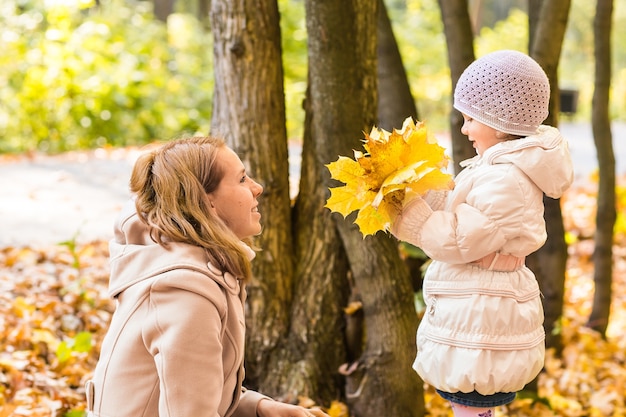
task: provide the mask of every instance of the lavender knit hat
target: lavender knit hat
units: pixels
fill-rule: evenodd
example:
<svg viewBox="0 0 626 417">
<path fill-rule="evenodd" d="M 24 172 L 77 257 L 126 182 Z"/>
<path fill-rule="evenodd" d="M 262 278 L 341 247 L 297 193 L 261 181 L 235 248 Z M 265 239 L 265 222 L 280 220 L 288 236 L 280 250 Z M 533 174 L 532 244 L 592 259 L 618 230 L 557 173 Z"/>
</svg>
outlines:
<svg viewBox="0 0 626 417">
<path fill-rule="evenodd" d="M 514 50 L 502 50 L 485 55 L 468 66 L 459 79 L 454 92 L 454 108 L 474 119 L 504 133 L 526 136 L 535 134 L 537 129 L 549 114 L 550 84 L 545 73 L 538 63 L 527 55 Z"/>
</svg>

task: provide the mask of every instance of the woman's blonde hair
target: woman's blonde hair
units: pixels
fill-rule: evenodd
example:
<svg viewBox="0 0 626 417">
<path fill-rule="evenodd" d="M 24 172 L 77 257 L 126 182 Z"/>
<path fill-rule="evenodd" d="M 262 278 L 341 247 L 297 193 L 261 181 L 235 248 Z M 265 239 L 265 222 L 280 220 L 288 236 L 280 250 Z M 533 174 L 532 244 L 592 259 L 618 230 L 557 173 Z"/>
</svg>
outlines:
<svg viewBox="0 0 626 417">
<path fill-rule="evenodd" d="M 140 156 L 134 166 L 130 181 L 130 190 L 136 196 L 135 205 L 142 220 L 148 227 L 151 238 L 160 245 L 167 246 L 168 241 L 183 242 L 205 248 L 211 263 L 241 279 L 248 280 L 251 274 L 250 260 L 240 240 L 210 208 L 206 194 L 215 191 L 225 173 L 218 158 L 218 151 L 226 146 L 223 140 L 213 137 L 191 137 L 172 141 L 155 150 Z"/>
</svg>

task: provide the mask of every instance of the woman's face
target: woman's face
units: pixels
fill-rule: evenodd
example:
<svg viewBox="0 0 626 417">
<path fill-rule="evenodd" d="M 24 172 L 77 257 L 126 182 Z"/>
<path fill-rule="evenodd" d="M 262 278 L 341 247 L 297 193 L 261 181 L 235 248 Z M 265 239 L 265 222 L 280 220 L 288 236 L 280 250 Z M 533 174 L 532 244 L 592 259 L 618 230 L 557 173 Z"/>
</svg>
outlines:
<svg viewBox="0 0 626 417">
<path fill-rule="evenodd" d="M 218 160 L 224 174 L 217 188 L 212 192 L 208 194 L 209 202 L 216 213 L 235 234 L 238 238 L 243 239 L 259 234 L 262 229 L 260 222 L 261 215 L 258 210 L 258 203 L 257 198 L 263 193 L 263 187 L 248 176 L 242 162 L 236 153 L 226 146 L 222 146 L 218 151 Z"/>
<path fill-rule="evenodd" d="M 497 138 L 497 130 L 486 125 L 463 113 L 464 123 L 461 129 L 461 133 L 468 136 L 468 138 L 473 144 L 473 146 L 478 154 L 481 155 L 489 148 L 497 143 L 501 142 L 501 140 Z"/>
</svg>

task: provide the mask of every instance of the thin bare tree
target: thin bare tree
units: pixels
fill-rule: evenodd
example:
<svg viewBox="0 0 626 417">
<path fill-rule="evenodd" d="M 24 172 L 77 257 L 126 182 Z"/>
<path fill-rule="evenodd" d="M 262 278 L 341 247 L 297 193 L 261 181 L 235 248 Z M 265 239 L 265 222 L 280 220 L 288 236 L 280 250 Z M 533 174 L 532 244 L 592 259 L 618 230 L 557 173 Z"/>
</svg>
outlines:
<svg viewBox="0 0 626 417">
<path fill-rule="evenodd" d="M 616 183 L 615 158 L 613 150 L 609 111 L 609 95 L 611 80 L 611 43 L 613 0 L 597 0 L 594 22 L 595 74 L 592 104 L 592 130 L 598 157 L 599 179 L 597 202 L 595 244 L 593 256 L 595 289 L 592 310 L 587 325 L 605 336 L 609 320 L 612 296 L 613 258 L 613 249 L 614 229 L 616 218 L 616 202 L 615 187 Z"/>
<path fill-rule="evenodd" d="M 393 29 L 384 0 L 378 0 L 377 42 L 378 46 L 377 51 L 378 63 L 377 67 L 378 75 L 378 126 L 388 131 L 394 128 L 400 129 L 404 120 L 408 117 L 418 120 L 418 112 L 414 97 L 412 96 L 410 86 Z"/>
<path fill-rule="evenodd" d="M 153 3 L 154 15 L 160 20 L 164 22 L 167 21 L 168 16 L 173 13 L 174 9 L 175 0 L 154 0 Z"/>
<path fill-rule="evenodd" d="M 469 13 L 467 0 L 439 0 L 439 4 L 446 38 L 449 65 L 451 74 L 452 92 L 463 71 L 475 60 L 472 25 Z M 460 112 L 451 107 L 450 118 L 450 133 L 452 141 L 452 157 L 456 174 L 461 170 L 459 163 L 474 156 L 475 151 L 465 135 L 460 132 L 463 124 L 463 118 Z"/>
<path fill-rule="evenodd" d="M 560 203 L 560 199 L 554 199 L 544 196 L 545 214 L 548 238 L 544 246 L 539 250 L 527 258 L 527 264 L 537 277 L 544 297 L 546 343 L 547 347 L 553 347 L 559 352 L 562 347 L 560 335 L 554 331 L 562 315 L 565 278 L 567 259 L 567 245 Z M 557 73 L 570 7 L 570 0 L 532 0 L 529 4 L 529 10 L 539 11 L 530 15 L 529 24 L 530 55 L 538 62 L 547 74 L 551 85 L 550 114 L 544 123 L 553 126 L 558 126 L 559 106 L 559 85 Z"/>
</svg>

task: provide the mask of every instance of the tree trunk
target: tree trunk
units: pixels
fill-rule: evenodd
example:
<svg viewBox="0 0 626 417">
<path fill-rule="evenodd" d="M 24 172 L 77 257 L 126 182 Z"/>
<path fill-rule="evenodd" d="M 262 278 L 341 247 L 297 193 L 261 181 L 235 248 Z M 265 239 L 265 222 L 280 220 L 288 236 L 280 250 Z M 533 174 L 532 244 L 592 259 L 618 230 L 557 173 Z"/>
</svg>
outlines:
<svg viewBox="0 0 626 417">
<path fill-rule="evenodd" d="M 467 0 L 439 0 L 439 4 L 446 38 L 449 65 L 451 73 L 452 90 L 453 92 L 462 73 L 475 59 L 473 47 L 473 35 Z M 461 171 L 460 162 L 477 154 L 465 135 L 460 132 L 463 124 L 463 118 L 460 112 L 451 107 L 450 118 L 450 132 L 452 144 L 452 156 L 456 174 Z"/>
<path fill-rule="evenodd" d="M 199 21 L 205 26 L 208 26 L 209 21 L 210 7 L 211 0 L 198 0 L 197 16 Z"/>
<path fill-rule="evenodd" d="M 377 54 L 378 62 L 377 66 L 378 76 L 378 126 L 388 131 L 401 128 L 404 121 L 407 117 L 411 117 L 415 120 L 419 120 L 418 110 L 414 99 L 393 30 L 392 24 L 388 15 L 386 6 L 383 0 L 379 0 L 378 8 L 377 39 L 378 45 Z M 422 286 L 422 266 L 427 259 L 407 256 L 404 260 L 409 268 L 412 286 L 414 292 L 420 291 Z M 404 242 L 399 244 L 407 247 L 412 246 L 408 243 Z"/>
<path fill-rule="evenodd" d="M 378 74 L 378 126 L 388 131 L 394 128 L 401 129 L 403 121 L 408 117 L 412 117 L 415 121 L 419 119 L 416 104 L 411 92 L 410 86 L 393 30 L 387 11 L 384 0 L 378 0 L 377 40 L 378 44 L 377 54 L 378 62 L 377 68 Z"/>
<path fill-rule="evenodd" d="M 306 6 L 309 41 L 309 94 L 306 105 L 307 124 L 305 130 L 303 152 L 303 180 L 298 201 L 298 242 L 310 246 L 333 231 L 338 232 L 349 263 L 350 274 L 356 293 L 351 294 L 353 298 L 361 297 L 366 337 L 361 355 L 352 363 L 345 364 L 342 368 L 346 377 L 346 397 L 354 417 L 377 416 L 422 416 L 423 408 L 417 374 L 410 368 L 415 354 L 415 335 L 417 320 L 408 272 L 399 256 L 396 241 L 384 234 L 364 239 L 351 222 L 352 218 L 346 220 L 323 209 L 330 185 L 334 186 L 324 165 L 337 159 L 338 155 L 352 155 L 352 149 L 362 148 L 363 131 L 368 131 L 376 120 L 376 32 L 370 29 L 376 26 L 378 0 L 315 1 L 307 0 Z M 333 240 L 327 240 L 317 263 L 326 264 L 340 253 Z M 312 251 L 303 245 L 299 253 L 306 254 Z M 335 277 L 347 283 L 347 277 Z"/>
<path fill-rule="evenodd" d="M 154 14 L 156 18 L 164 22 L 166 22 L 169 15 L 173 13 L 175 0 L 154 0 Z"/>
<path fill-rule="evenodd" d="M 528 0 L 528 12 L 529 26 L 528 35 L 529 37 L 528 42 L 528 46 L 529 50 L 531 50 L 536 38 L 536 28 L 539 21 L 541 10 L 541 6 L 544 0 Z"/>
<path fill-rule="evenodd" d="M 544 297 L 546 341 L 547 347 L 554 347 L 558 354 L 562 348 L 560 336 L 554 332 L 555 327 L 562 316 L 565 277 L 567 258 L 567 247 L 560 203 L 560 199 L 554 199 L 544 196 L 545 214 L 548 235 L 546 244 L 539 250 L 527 258 L 527 264 L 537 277 Z M 544 123 L 553 126 L 558 126 L 559 94 L 557 71 L 570 7 L 570 0 L 547 0 L 542 2 L 537 22 L 531 21 L 529 33 L 533 33 L 533 42 L 530 48 L 531 56 L 539 63 L 546 73 L 550 81 L 551 86 L 550 115 Z"/>
<path fill-rule="evenodd" d="M 592 103 L 592 125 L 594 140 L 598 156 L 599 174 L 599 184 L 597 200 L 595 247 L 593 255 L 595 288 L 593 306 L 587 325 L 605 336 L 609 320 L 612 293 L 611 289 L 613 272 L 612 264 L 614 229 L 616 218 L 616 202 L 615 187 L 616 183 L 615 160 L 612 144 L 612 139 L 609 114 L 609 95 L 611 75 L 611 39 L 613 0 L 598 0 L 596 6 L 596 15 L 594 20 L 595 70 L 595 85 Z"/>
<path fill-rule="evenodd" d="M 262 383 L 262 378 L 273 372 L 268 363 L 270 354 L 288 330 L 294 272 L 294 256 L 290 211 L 288 151 L 286 135 L 279 16 L 276 0 L 212 0 L 210 16 L 214 36 L 215 72 L 214 108 L 211 126 L 212 134 L 223 137 L 240 156 L 252 175 L 262 183 L 265 192 L 260 200 L 264 230 L 257 243 L 262 248 L 253 263 L 254 280 L 248 287 L 246 357 L 247 385 L 255 387 Z"/>
<path fill-rule="evenodd" d="M 355 362 L 346 365 L 346 397 L 351 410 L 355 417 L 397 416 L 416 417 L 424 415 L 423 383 L 411 366 L 416 354 L 415 334 L 417 329 L 417 317 L 414 305 L 412 288 L 407 270 L 398 257 L 397 241 L 381 234 L 363 239 L 357 229 L 340 218 L 339 229 L 345 246 L 364 311 L 366 341 L 363 353 Z"/>
</svg>

